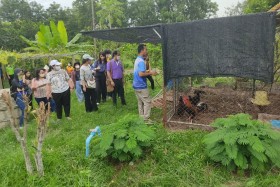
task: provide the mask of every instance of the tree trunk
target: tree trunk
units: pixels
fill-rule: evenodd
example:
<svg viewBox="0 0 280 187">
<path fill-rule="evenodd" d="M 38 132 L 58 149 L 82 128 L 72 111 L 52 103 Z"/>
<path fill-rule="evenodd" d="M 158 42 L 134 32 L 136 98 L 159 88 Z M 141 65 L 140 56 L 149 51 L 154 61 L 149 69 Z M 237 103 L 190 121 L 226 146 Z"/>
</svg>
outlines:
<svg viewBox="0 0 280 187">
<path fill-rule="evenodd" d="M 24 133 L 23 137 L 21 137 L 18 126 L 18 124 L 15 117 L 11 116 L 10 121 L 10 126 L 16 137 L 17 141 L 19 141 L 23 152 L 26 166 L 26 169 L 29 175 L 33 173 L 33 169 L 28 150 L 26 141 L 27 135 L 27 126 L 25 123 L 24 129 Z M 10 95 L 6 92 L 4 92 L 3 91 L 2 96 L 8 107 L 9 111 L 11 115 L 15 113 L 15 112 Z"/>
<path fill-rule="evenodd" d="M 46 112 L 45 107 L 45 106 L 43 102 L 41 102 L 38 111 L 38 122 L 39 122 L 37 130 L 37 139 L 38 145 L 37 143 L 37 148 L 35 156 L 36 167 L 38 172 L 40 176 L 43 176 L 44 174 L 44 169 L 42 157 L 42 151 L 43 143 L 45 136 L 47 127 L 47 123 L 49 118 L 50 112 L 50 103 L 48 103 L 48 108 Z"/>
</svg>

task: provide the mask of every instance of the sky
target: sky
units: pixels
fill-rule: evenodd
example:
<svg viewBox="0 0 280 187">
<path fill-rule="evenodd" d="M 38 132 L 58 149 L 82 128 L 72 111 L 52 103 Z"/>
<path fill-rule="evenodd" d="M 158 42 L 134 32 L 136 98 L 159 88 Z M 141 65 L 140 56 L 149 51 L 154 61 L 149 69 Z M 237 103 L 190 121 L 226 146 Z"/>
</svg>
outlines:
<svg viewBox="0 0 280 187">
<path fill-rule="evenodd" d="M 217 3 L 219 7 L 219 11 L 217 13 L 218 17 L 226 16 L 225 15 L 226 8 L 234 6 L 239 2 L 243 2 L 245 0 L 212 0 L 212 2 L 216 2 Z M 63 7 L 72 7 L 72 2 L 75 0 L 34 0 L 44 6 L 46 8 L 48 8 L 51 3 L 54 2 L 58 3 L 59 4 Z"/>
</svg>

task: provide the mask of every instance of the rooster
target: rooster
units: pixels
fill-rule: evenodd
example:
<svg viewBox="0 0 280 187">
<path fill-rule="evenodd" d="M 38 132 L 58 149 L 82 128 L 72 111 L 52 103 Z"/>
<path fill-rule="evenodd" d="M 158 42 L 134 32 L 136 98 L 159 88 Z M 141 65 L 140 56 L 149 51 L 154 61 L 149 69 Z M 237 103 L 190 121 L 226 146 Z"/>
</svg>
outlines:
<svg viewBox="0 0 280 187">
<path fill-rule="evenodd" d="M 208 109 L 208 105 L 206 103 L 200 102 L 200 94 L 204 94 L 205 93 L 204 91 L 196 90 L 195 91 L 195 96 L 191 97 L 192 96 L 180 96 L 179 101 L 179 103 L 177 113 L 180 117 L 181 116 L 185 113 L 187 113 L 189 117 L 189 120 L 192 124 L 192 121 L 196 115 L 198 113 L 204 111 Z"/>
</svg>

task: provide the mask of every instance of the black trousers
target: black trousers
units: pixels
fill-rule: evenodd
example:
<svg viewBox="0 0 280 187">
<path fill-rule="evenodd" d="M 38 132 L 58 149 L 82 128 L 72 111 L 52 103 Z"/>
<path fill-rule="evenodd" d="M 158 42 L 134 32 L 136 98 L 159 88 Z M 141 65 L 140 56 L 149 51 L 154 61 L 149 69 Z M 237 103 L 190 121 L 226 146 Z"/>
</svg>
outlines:
<svg viewBox="0 0 280 187">
<path fill-rule="evenodd" d="M 151 83 L 151 87 L 154 91 L 154 81 L 151 75 L 150 75 L 146 77 L 150 82 Z"/>
<path fill-rule="evenodd" d="M 28 96 L 29 100 L 29 105 L 31 108 L 32 110 L 33 108 L 33 103 L 32 102 L 33 98 L 33 94 L 32 93 Z"/>
<path fill-rule="evenodd" d="M 120 96 L 122 105 L 126 105 L 126 102 L 124 96 L 124 90 L 123 83 L 122 79 L 113 79 L 115 85 L 113 93 L 112 92 L 113 104 L 116 105 L 117 103 L 117 95 Z"/>
<path fill-rule="evenodd" d="M 95 88 L 86 88 L 86 92 L 83 91 L 85 100 L 85 104 L 86 112 L 88 112 L 97 111 L 98 109 L 96 102 L 96 92 Z"/>
<path fill-rule="evenodd" d="M 107 88 L 106 83 L 106 78 L 105 74 L 101 74 L 103 75 L 96 77 L 96 88 L 97 98 L 97 102 L 100 103 L 101 99 L 102 96 L 102 101 L 106 101 Z"/>
<path fill-rule="evenodd" d="M 62 107 L 64 108 L 65 116 L 65 117 L 69 117 L 70 115 L 70 89 L 66 90 L 65 92 L 61 93 L 52 93 L 53 98 L 56 104 L 56 108 L 57 118 L 60 119 L 62 118 Z"/>
<path fill-rule="evenodd" d="M 14 79 L 14 75 L 9 75 L 10 78 L 8 79 L 10 87 L 12 86 L 12 80 Z"/>
</svg>

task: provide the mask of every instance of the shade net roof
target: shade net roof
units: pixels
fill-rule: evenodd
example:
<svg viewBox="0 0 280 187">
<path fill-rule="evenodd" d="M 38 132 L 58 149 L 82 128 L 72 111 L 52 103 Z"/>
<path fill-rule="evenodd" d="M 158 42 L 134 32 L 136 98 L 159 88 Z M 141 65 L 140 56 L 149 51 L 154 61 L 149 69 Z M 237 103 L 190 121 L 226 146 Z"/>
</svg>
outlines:
<svg viewBox="0 0 280 187">
<path fill-rule="evenodd" d="M 119 42 L 136 43 L 161 43 L 161 34 L 160 36 L 161 30 L 161 25 L 153 25 L 151 26 L 136 27 L 117 29 L 104 30 L 90 31 L 86 31 L 80 32 L 84 35 L 91 36 L 95 38 Z"/>
<path fill-rule="evenodd" d="M 250 78 L 270 83 L 273 81 L 273 69 L 275 32 L 276 22 L 276 13 L 263 13 L 240 16 L 201 20 L 184 23 L 166 24 L 150 26 L 96 31 L 82 32 L 82 34 L 91 36 L 96 38 L 120 42 L 139 43 L 158 43 L 162 42 L 163 46 L 164 76 L 165 84 L 169 79 L 190 76 L 206 76 L 210 77 L 227 76 Z"/>
</svg>

